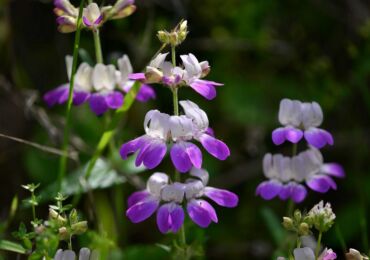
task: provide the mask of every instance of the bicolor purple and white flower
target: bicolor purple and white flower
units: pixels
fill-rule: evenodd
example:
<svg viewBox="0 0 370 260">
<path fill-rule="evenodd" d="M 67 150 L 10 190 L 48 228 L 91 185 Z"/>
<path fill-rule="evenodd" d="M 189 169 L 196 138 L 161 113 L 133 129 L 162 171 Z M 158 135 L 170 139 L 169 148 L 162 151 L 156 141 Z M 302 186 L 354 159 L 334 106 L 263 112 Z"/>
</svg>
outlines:
<svg viewBox="0 0 370 260">
<path fill-rule="evenodd" d="M 124 18 L 132 14 L 136 10 L 136 6 L 134 4 L 135 0 L 117 0 L 113 6 L 109 5 L 100 7 L 95 3 L 91 3 L 83 9 L 83 14 L 82 19 L 84 28 L 88 28 L 93 30 L 102 25 L 105 21 L 113 19 L 119 19 Z M 78 8 L 71 4 L 69 0 L 54 0 L 54 12 L 57 16 L 58 31 L 65 33 L 74 32 L 77 28 Z"/>
<path fill-rule="evenodd" d="M 142 164 L 149 169 L 152 169 L 159 165 L 167 152 L 167 144 L 172 144 L 170 155 L 173 163 L 177 170 L 183 173 L 189 171 L 192 167 L 201 168 L 202 164 L 202 153 L 198 146 L 189 141 L 194 139 L 200 142 L 205 149 L 212 155 L 220 160 L 224 160 L 231 154 L 226 144 L 209 134 L 208 119 L 207 114 L 194 103 L 190 101 L 180 101 L 180 105 L 184 108 L 185 115 L 177 116 L 172 116 L 162 113 L 157 110 L 152 110 L 147 113 L 144 122 L 144 127 L 146 134 L 142 136 L 123 144 L 120 150 L 121 157 L 125 160 L 129 154 L 137 152 L 136 162 L 136 167 Z"/>
<path fill-rule="evenodd" d="M 208 61 L 199 62 L 197 58 L 193 54 L 183 55 L 180 56 L 182 62 L 182 66 L 175 66 L 170 62 L 166 61 L 167 53 L 160 53 L 154 58 L 146 68 L 145 73 L 137 73 L 130 75 L 130 78 L 136 80 L 141 80 L 148 83 L 161 83 L 170 87 L 175 88 L 183 86 L 188 86 L 207 99 L 210 100 L 216 97 L 216 87 L 224 85 L 221 83 L 202 79 L 210 73 L 210 67 Z"/>
<path fill-rule="evenodd" d="M 189 216 L 195 223 L 201 227 L 206 228 L 213 222 L 217 223 L 218 219 L 215 210 L 210 203 L 201 198 L 206 197 L 221 206 L 232 208 L 237 206 L 238 202 L 237 195 L 229 191 L 206 186 L 208 181 L 208 173 L 202 169 L 193 169 L 189 174 L 194 178 L 189 178 L 185 184 L 176 182 L 169 184 L 167 175 L 160 173 L 155 173 L 149 178 L 146 190 L 133 193 L 128 200 L 128 209 L 126 214 L 133 223 L 138 223 L 148 218 L 157 211 L 157 225 L 161 233 L 166 233 L 171 232 L 176 234 L 183 224 L 185 216 L 182 205 L 186 200 L 186 208 Z"/>
<path fill-rule="evenodd" d="M 103 21 L 103 15 L 100 10 L 99 6 L 95 3 L 90 3 L 88 6 L 83 9 L 82 20 L 85 26 L 92 29 L 95 29 L 101 25 Z"/>
<path fill-rule="evenodd" d="M 91 77 L 93 69 L 86 63 L 82 63 L 78 68 L 75 75 L 74 81 L 73 100 L 73 104 L 78 106 L 82 104 L 87 101 L 90 97 L 90 93 L 92 90 L 92 86 Z M 43 98 L 49 107 L 53 106 L 57 104 L 61 104 L 65 103 L 68 99 L 69 93 L 69 87 L 70 83 L 68 82 L 46 93 Z M 66 59 L 66 67 L 69 81 L 71 77 L 72 65 L 72 60 L 73 60 L 72 56 L 66 56 L 65 61 Z"/>
<path fill-rule="evenodd" d="M 279 117 L 279 121 L 283 126 L 274 130 L 272 134 L 272 139 L 275 145 L 279 145 L 287 141 L 293 143 L 297 143 L 304 137 L 309 144 L 319 149 L 328 144 L 332 146 L 334 142 L 332 135 L 327 131 L 318 127 L 323 123 L 323 113 L 319 104 L 315 102 L 303 102 L 296 100 L 284 99 L 280 101 Z"/>
<path fill-rule="evenodd" d="M 128 74 L 132 72 L 132 67 L 127 55 L 123 55 L 118 61 L 119 70 L 116 70 L 115 65 L 106 65 L 99 63 L 93 68 L 86 63 L 83 63 L 79 66 L 75 75 L 75 81 L 73 93 L 73 105 L 79 105 L 89 100 L 91 110 L 97 115 L 101 115 L 110 109 L 114 110 L 120 108 L 123 104 L 124 100 L 124 96 L 122 92 L 127 93 L 132 87 L 134 83 L 133 81 L 128 79 Z M 48 92 L 44 96 L 44 101 L 50 106 L 64 103 L 68 100 L 69 88 L 69 83 L 67 83 Z M 142 103 L 155 98 L 155 92 L 150 86 L 143 84 L 140 88 L 137 94 L 136 99 Z M 68 76 L 70 80 L 72 63 L 72 57 L 67 56 L 66 60 Z"/>
<path fill-rule="evenodd" d="M 302 202 L 305 198 L 307 194 L 307 190 L 305 186 L 300 183 L 304 183 L 311 189 L 317 192 L 325 193 L 332 189 L 336 190 L 337 186 L 332 177 L 344 178 L 345 174 L 343 169 L 338 163 L 323 163 L 323 158 L 319 150 L 312 147 L 311 148 L 292 157 L 287 157 L 280 154 L 270 155 L 272 154 L 265 154 L 263 161 L 263 170 L 264 174 L 269 180 L 263 182 L 256 188 L 256 194 L 266 200 L 270 200 L 276 197 L 278 197 L 283 200 L 290 199 L 297 203 Z"/>
</svg>

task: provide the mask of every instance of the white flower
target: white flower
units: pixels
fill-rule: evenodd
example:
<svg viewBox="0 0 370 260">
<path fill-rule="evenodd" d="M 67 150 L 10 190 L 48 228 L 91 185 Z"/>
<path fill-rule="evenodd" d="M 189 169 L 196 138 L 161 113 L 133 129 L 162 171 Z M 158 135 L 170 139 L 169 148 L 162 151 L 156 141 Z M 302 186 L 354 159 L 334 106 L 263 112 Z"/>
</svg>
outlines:
<svg viewBox="0 0 370 260">
<path fill-rule="evenodd" d="M 110 91 L 114 90 L 116 82 L 116 70 L 114 66 L 115 65 L 105 65 L 100 63 L 95 65 L 92 76 L 92 80 L 94 88 L 97 91 Z"/>
</svg>

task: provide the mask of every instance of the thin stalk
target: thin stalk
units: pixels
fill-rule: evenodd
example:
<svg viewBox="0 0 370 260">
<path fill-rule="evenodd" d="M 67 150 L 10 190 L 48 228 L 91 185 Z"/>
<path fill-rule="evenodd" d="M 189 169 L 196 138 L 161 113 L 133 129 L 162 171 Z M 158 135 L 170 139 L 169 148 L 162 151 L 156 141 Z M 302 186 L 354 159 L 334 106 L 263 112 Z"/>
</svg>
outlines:
<svg viewBox="0 0 370 260">
<path fill-rule="evenodd" d="M 296 248 L 300 248 L 301 246 L 301 240 L 299 235 L 297 235 L 297 237 Z"/>
<path fill-rule="evenodd" d="M 68 249 L 71 250 L 72 250 L 72 235 L 69 236 Z"/>
<path fill-rule="evenodd" d="M 317 260 L 318 258 L 319 253 L 321 245 L 322 233 L 322 231 L 320 231 L 319 234 L 317 244 L 315 251 L 315 259 Z"/>
<path fill-rule="evenodd" d="M 33 221 L 36 221 L 36 214 L 35 207 L 35 203 L 32 203 L 32 209 Z M 32 190 L 31 197 L 32 201 L 35 202 L 36 200 L 36 198 L 34 193 Z"/>
<path fill-rule="evenodd" d="M 93 30 L 93 36 L 95 49 L 96 63 L 103 63 L 103 59 L 102 52 L 101 43 L 99 33 L 99 29 L 97 28 Z"/>
<path fill-rule="evenodd" d="M 68 151 L 69 136 L 70 128 L 70 117 L 72 105 L 73 97 L 74 82 L 77 65 L 78 52 L 79 48 L 82 17 L 82 12 L 83 8 L 84 0 L 81 0 L 78 17 L 77 24 L 77 28 L 75 36 L 74 44 L 73 57 L 71 77 L 69 88 L 69 92 L 67 105 L 66 110 L 66 124 L 64 130 L 63 140 L 63 144 L 62 148 L 63 154 L 60 159 L 59 167 L 58 182 L 58 191 L 61 191 L 62 181 L 65 175 L 66 171 Z"/>
<path fill-rule="evenodd" d="M 295 142 L 292 146 L 292 156 L 295 156 L 297 153 L 297 145 Z"/>
<path fill-rule="evenodd" d="M 295 203 L 294 202 L 292 199 L 289 199 L 287 209 L 287 216 L 289 216 L 289 217 L 293 215 Z"/>
<path fill-rule="evenodd" d="M 182 225 L 179 231 L 179 235 L 178 239 L 180 244 L 183 249 L 183 259 L 188 259 L 187 252 L 186 234 L 184 225 Z M 179 115 L 178 93 L 178 88 L 174 87 L 172 90 L 173 98 L 173 105 L 174 115 L 177 116 Z M 175 47 L 173 44 L 171 47 L 172 64 L 174 68 L 176 65 L 176 52 Z M 176 181 L 180 181 L 181 177 L 178 171 L 176 169 L 175 171 L 174 180 Z"/>
</svg>

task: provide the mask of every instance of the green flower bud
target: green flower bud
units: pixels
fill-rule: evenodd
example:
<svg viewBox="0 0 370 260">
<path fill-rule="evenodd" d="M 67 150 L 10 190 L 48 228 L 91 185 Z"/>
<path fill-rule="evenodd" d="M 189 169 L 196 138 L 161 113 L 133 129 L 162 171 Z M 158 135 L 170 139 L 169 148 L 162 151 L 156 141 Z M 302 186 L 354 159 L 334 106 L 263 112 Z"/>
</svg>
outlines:
<svg viewBox="0 0 370 260">
<path fill-rule="evenodd" d="M 71 224 L 74 224 L 78 222 L 78 216 L 77 211 L 76 209 L 72 209 L 69 215 L 69 220 Z"/>
<path fill-rule="evenodd" d="M 57 221 L 59 225 L 65 225 L 67 223 L 67 219 L 66 219 L 59 214 L 59 213 L 54 210 L 50 208 L 49 209 L 49 219 L 54 220 L 56 220 Z"/>
<path fill-rule="evenodd" d="M 69 239 L 70 234 L 69 233 L 66 227 L 62 227 L 58 229 L 59 233 L 59 239 L 61 240 L 65 240 Z"/>
<path fill-rule="evenodd" d="M 283 221 L 282 224 L 284 228 L 290 231 L 294 230 L 293 220 L 291 218 L 287 217 L 283 217 Z"/>
<path fill-rule="evenodd" d="M 305 236 L 310 234 L 310 229 L 308 224 L 303 222 L 303 223 L 300 224 L 298 230 L 298 234 L 301 236 Z"/>
<path fill-rule="evenodd" d="M 77 235 L 82 234 L 86 232 L 88 228 L 87 221 L 82 221 L 71 225 L 72 232 Z"/>
</svg>

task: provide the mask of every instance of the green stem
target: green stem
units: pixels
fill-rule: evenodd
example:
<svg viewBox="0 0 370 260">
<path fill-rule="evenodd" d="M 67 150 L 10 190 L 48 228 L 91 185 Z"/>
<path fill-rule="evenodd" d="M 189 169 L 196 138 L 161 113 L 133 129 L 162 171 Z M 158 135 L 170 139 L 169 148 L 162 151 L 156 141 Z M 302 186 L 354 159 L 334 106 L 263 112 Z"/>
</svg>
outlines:
<svg viewBox="0 0 370 260">
<path fill-rule="evenodd" d="M 295 203 L 294 202 L 292 199 L 289 199 L 287 209 L 287 216 L 290 217 L 293 215 Z"/>
<path fill-rule="evenodd" d="M 66 112 L 66 122 L 64 130 L 63 141 L 63 146 L 62 148 L 63 154 L 60 158 L 59 168 L 58 181 L 58 191 L 61 191 L 62 181 L 64 177 L 66 172 L 68 149 L 69 138 L 70 126 L 70 117 L 73 98 L 73 93 L 75 74 L 77 66 L 78 48 L 79 50 L 80 36 L 82 19 L 82 15 L 84 0 L 81 0 L 78 17 L 77 24 L 77 28 L 75 36 L 74 44 L 73 57 L 71 77 L 69 88 L 69 92 L 67 105 Z"/>
<path fill-rule="evenodd" d="M 179 243 L 183 250 L 182 252 L 183 254 L 183 258 L 181 259 L 188 259 L 187 253 L 187 249 L 186 234 L 184 225 L 180 228 L 179 233 L 179 235 L 178 240 L 179 238 Z M 179 115 L 178 95 L 178 89 L 179 88 L 176 87 L 172 88 L 173 100 L 173 105 L 174 115 L 177 116 Z M 173 44 L 171 47 L 172 64 L 174 68 L 176 65 L 176 52 L 175 47 Z M 181 181 L 181 177 L 178 171 L 176 169 L 175 171 L 174 180 L 177 181 Z"/>
<path fill-rule="evenodd" d="M 292 146 L 292 156 L 295 156 L 297 153 L 297 145 L 295 142 Z"/>
<path fill-rule="evenodd" d="M 301 246 L 301 240 L 299 235 L 297 235 L 297 246 L 295 247 L 300 248 Z"/>
<path fill-rule="evenodd" d="M 102 52 L 101 43 L 99 33 L 99 29 L 97 28 L 93 30 L 93 34 L 94 42 L 95 49 L 96 63 L 103 63 L 103 59 Z"/>
<path fill-rule="evenodd" d="M 32 203 L 32 211 L 33 219 L 34 223 L 36 220 L 36 216 L 35 205 L 36 204 Z M 36 200 L 36 196 L 35 198 L 34 192 L 32 192 L 31 197 L 32 201 L 35 202 Z"/>
<path fill-rule="evenodd" d="M 72 235 L 69 236 L 68 249 L 71 250 L 72 250 Z"/>
<path fill-rule="evenodd" d="M 319 252 L 321 247 L 322 231 L 320 231 L 319 234 L 316 248 L 315 253 L 315 259 L 317 260 L 318 258 Z"/>
</svg>

